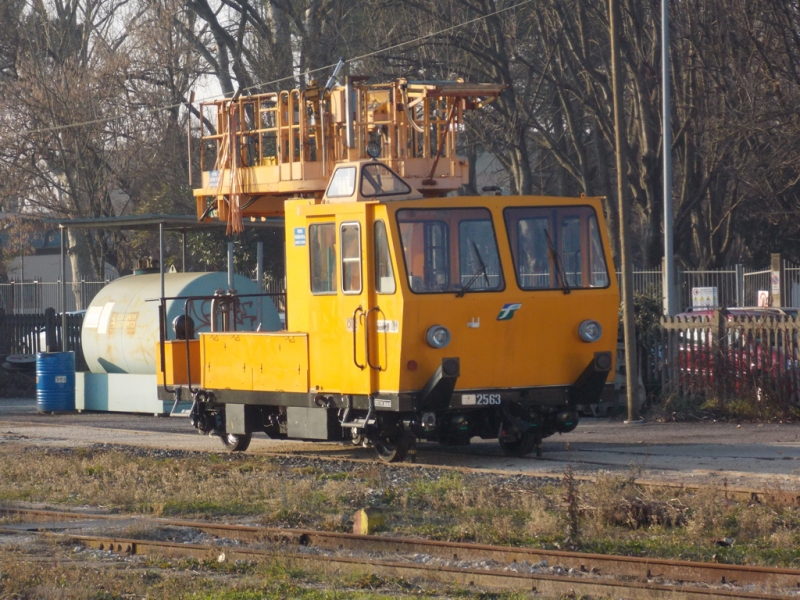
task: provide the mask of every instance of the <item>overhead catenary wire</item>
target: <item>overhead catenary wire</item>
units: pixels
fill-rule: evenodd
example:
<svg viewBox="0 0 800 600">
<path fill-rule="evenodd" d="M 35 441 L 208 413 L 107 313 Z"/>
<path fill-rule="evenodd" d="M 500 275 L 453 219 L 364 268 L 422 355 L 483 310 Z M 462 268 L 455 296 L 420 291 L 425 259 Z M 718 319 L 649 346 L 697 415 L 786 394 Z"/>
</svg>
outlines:
<svg viewBox="0 0 800 600">
<path fill-rule="evenodd" d="M 345 61 L 345 63 L 358 61 L 429 39 L 481 21 L 493 16 L 516 9 L 533 2 L 535 0 L 522 0 L 517 3 L 451 26 L 376 50 L 357 56 Z M 129 117 L 129 114 L 117 117 L 108 117 L 67 124 L 34 129 L 24 132 L 18 132 L 17 135 L 47 133 L 86 126 L 120 121 Z M 256 84 L 238 90 L 235 94 L 239 95 L 243 92 L 293 80 L 297 77 L 292 75 Z M 176 102 L 146 109 L 142 112 L 149 113 L 155 113 L 169 110 L 190 104 L 186 101 Z M 337 66 L 338 62 L 314 69 L 306 71 L 305 75 L 329 70 Z M 221 94 L 201 98 L 198 102 L 204 102 L 225 97 Z"/>
</svg>

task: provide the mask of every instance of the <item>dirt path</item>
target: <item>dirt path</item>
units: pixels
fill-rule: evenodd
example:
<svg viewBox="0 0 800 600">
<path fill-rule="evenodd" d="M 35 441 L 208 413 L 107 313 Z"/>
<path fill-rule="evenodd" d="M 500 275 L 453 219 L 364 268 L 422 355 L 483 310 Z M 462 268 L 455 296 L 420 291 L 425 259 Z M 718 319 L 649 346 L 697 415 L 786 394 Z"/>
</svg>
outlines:
<svg viewBox="0 0 800 600">
<path fill-rule="evenodd" d="M 422 443 L 419 447 L 418 464 L 478 468 L 508 472 L 559 474 L 570 464 L 577 473 L 589 475 L 602 471 L 632 472 L 637 478 L 672 482 L 722 484 L 744 487 L 800 490 L 800 425 L 791 424 L 669 423 L 649 423 L 630 425 L 611 419 L 585 419 L 574 433 L 545 439 L 542 459 L 504 457 L 495 441 L 474 440 L 469 447 L 444 448 L 436 444 Z M 0 441 L 17 441 L 36 445 L 75 446 L 106 443 L 155 448 L 225 452 L 218 440 L 196 434 L 186 418 L 155 418 L 151 416 L 110 413 L 43 415 L 37 414 L 34 400 L 0 400 Z M 373 460 L 373 451 L 344 444 L 270 440 L 257 434 L 248 451 L 255 454 L 274 453 Z"/>
</svg>

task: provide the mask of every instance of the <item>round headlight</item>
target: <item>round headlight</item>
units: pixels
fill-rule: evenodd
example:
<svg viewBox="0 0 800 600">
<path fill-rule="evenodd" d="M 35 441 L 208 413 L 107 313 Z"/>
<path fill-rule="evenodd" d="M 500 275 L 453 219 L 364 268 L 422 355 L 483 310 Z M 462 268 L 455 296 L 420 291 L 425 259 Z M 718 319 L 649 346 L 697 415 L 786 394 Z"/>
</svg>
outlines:
<svg viewBox="0 0 800 600">
<path fill-rule="evenodd" d="M 578 332 L 581 339 L 585 342 L 589 343 L 598 341 L 602 335 L 602 327 L 597 321 L 591 320 L 585 320 L 580 324 Z"/>
<path fill-rule="evenodd" d="M 434 348 L 443 348 L 449 344 L 451 337 L 451 335 L 448 329 L 442 326 L 434 325 L 427 330 L 426 339 L 429 345 Z"/>
</svg>

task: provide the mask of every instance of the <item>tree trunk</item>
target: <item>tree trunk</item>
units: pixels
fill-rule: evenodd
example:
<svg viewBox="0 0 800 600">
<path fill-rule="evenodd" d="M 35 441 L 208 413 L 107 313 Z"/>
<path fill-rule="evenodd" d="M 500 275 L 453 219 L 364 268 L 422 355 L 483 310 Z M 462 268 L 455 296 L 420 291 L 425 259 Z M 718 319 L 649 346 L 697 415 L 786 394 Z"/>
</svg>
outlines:
<svg viewBox="0 0 800 600">
<path fill-rule="evenodd" d="M 68 229 L 68 240 L 69 244 L 68 253 L 70 260 L 72 275 L 72 288 L 75 298 L 76 310 L 83 310 L 87 308 L 91 298 L 84 298 L 81 281 L 90 280 L 97 280 L 98 275 L 94 271 L 92 264 L 92 260 L 90 247 L 88 239 L 88 232 L 84 230 Z"/>
</svg>

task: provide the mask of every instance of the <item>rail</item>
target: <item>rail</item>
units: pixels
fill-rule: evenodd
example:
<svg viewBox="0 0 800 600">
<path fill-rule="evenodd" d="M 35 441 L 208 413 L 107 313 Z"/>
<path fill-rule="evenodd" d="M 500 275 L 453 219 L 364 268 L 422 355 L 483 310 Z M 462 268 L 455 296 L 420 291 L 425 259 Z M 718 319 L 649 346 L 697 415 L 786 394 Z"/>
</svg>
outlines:
<svg viewBox="0 0 800 600">
<path fill-rule="evenodd" d="M 351 564 L 378 570 L 383 568 L 402 569 L 404 575 L 425 576 L 428 571 L 443 574 L 448 581 L 456 582 L 466 575 L 472 584 L 497 589 L 535 590 L 545 594 L 597 594 L 616 597 L 627 594 L 651 593 L 648 597 L 713 598 L 776 598 L 784 596 L 752 589 L 755 584 L 772 588 L 795 589 L 800 585 L 800 570 L 783 568 L 723 564 L 524 548 L 406 538 L 371 536 L 300 529 L 271 528 L 187 520 L 6 507 L 0 509 L 0 514 L 38 519 L 32 523 L 8 524 L 2 527 L 8 533 L 26 532 L 40 534 L 49 529 L 66 529 L 64 520 L 88 521 L 107 522 L 135 520 L 140 526 L 193 528 L 223 539 L 241 542 L 235 546 L 227 545 L 173 543 L 153 540 L 116 538 L 108 535 L 77 535 L 64 534 L 60 536 L 97 549 L 130 555 L 150 553 L 174 556 L 217 556 L 223 551 L 227 560 L 243 559 L 256 560 L 272 556 L 318 561 L 318 554 L 300 553 L 300 547 L 313 547 L 326 551 L 326 561 L 342 568 Z M 565 575 L 522 572 L 521 565 L 550 564 L 562 566 Z M 407 555 L 422 554 L 440 559 L 441 565 L 408 564 Z M 734 589 L 710 589 L 699 586 L 734 585 Z M 357 554 L 348 557 L 337 556 L 343 549 Z M 480 561 L 481 568 L 472 567 L 473 561 Z M 47 519 L 53 522 L 53 528 L 47 528 Z M 374 559 L 374 553 L 380 553 L 381 560 Z M 277 542 L 278 547 L 264 545 Z"/>
</svg>

